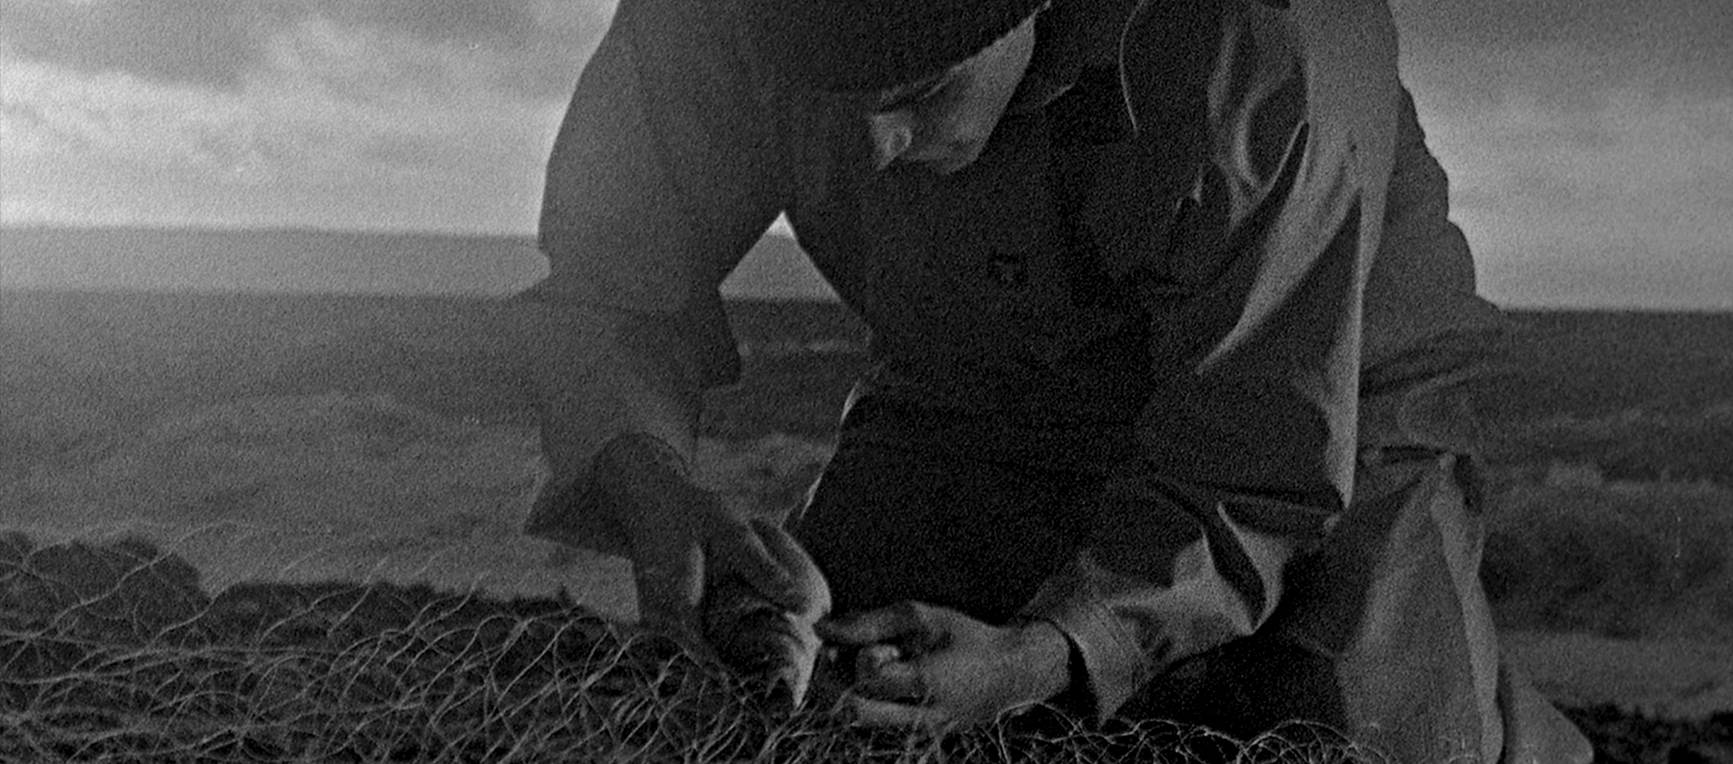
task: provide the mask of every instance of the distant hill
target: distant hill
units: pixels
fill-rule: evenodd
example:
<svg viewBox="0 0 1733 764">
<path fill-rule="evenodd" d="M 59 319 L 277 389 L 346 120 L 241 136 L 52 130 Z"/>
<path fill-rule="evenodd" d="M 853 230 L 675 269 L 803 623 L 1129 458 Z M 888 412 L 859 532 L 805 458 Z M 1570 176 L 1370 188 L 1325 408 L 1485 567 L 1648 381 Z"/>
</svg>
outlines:
<svg viewBox="0 0 1733 764">
<path fill-rule="evenodd" d="M 473 298 L 508 295 L 545 275 L 545 260 L 528 237 L 325 232 L 301 230 L 227 231 L 126 228 L 0 228 L 0 234 L 0 425 L 13 439 L 0 447 L 0 462 L 25 458 L 88 441 L 87 434 L 146 421 L 169 408 L 202 405 L 249 395 L 391 392 L 415 406 L 491 419 L 522 419 L 526 400 L 488 332 L 484 307 Z M 1593 462 L 1615 477 L 1733 478 L 1733 314 L 1572 311 L 1515 311 L 1524 329 L 1508 374 L 1476 387 L 1475 410 L 1497 430 L 1501 460 Z M 829 294 L 792 238 L 772 234 L 763 238 L 725 286 L 749 385 L 717 392 L 711 426 L 718 433 L 826 432 L 849 381 L 863 364 L 867 331 L 838 302 L 761 299 Z"/>
<path fill-rule="evenodd" d="M 547 264 L 531 236 L 505 236 L 326 231 L 299 229 L 231 230 L 124 227 L 108 228 L 12 227 L 0 229 L 0 288 L 79 291 L 142 290 L 169 292 L 216 292 L 472 296 L 503 295 L 523 289 L 547 274 Z M 834 299 L 834 294 L 810 266 L 797 244 L 786 236 L 769 234 L 756 244 L 723 287 L 723 294 L 736 298 Z"/>
<path fill-rule="evenodd" d="M 0 229 L 0 285 L 12 289 L 88 290 L 145 290 L 171 292 L 226 292 L 316 294 L 505 294 L 539 279 L 546 269 L 531 240 L 521 237 L 339 232 L 289 229 L 235 230 L 137 228 L 41 228 Z"/>
</svg>

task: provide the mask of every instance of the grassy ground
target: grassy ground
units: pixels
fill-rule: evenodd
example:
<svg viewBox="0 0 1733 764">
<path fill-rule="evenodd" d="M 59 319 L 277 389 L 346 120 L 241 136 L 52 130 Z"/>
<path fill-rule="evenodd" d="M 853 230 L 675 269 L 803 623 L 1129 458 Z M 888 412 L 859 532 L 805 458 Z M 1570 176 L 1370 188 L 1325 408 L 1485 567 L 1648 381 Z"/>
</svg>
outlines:
<svg viewBox="0 0 1733 764">
<path fill-rule="evenodd" d="M 1616 639 L 1681 639 L 1733 644 L 1733 555 L 1727 540 L 1733 537 L 1733 489 L 1705 481 L 1641 482 L 1607 480 L 1592 465 L 1557 465 L 1540 478 L 1508 484 L 1498 495 L 1481 573 L 1501 627 L 1530 631 L 1591 633 Z"/>
<path fill-rule="evenodd" d="M 198 586 L 194 569 L 139 542 L 97 547 L 79 543 L 38 548 L 20 534 L 0 537 L 0 761 L 187 762 L 251 761 L 638 762 L 1288 761 L 1349 762 L 1381 760 L 1320 730 L 1298 727 L 1242 744 L 1207 731 L 1162 722 L 1093 731 L 1057 716 L 1036 728 L 1012 722 L 941 740 L 853 728 L 839 715 L 815 711 L 784 713 L 759 707 L 726 673 L 653 634 L 631 633 L 557 601 L 496 601 L 393 585 L 241 585 L 210 599 Z"/>
<path fill-rule="evenodd" d="M 1617 640 L 1690 640 L 1733 645 L 1733 554 L 1726 541 L 1733 536 L 1733 488 L 1702 480 L 1631 481 L 1610 479 L 1594 464 L 1554 462 L 1547 466 L 1507 467 L 1498 473 L 1499 483 L 1482 572 L 1496 620 L 1503 629 L 1551 633 L 1583 632 Z M 1733 762 L 1733 710 L 1693 719 L 1655 717 L 1625 704 L 1611 703 L 1561 708 L 1594 744 L 1597 763 L 1722 764 Z"/>
<path fill-rule="evenodd" d="M 1636 713 L 1611 703 L 1587 707 L 1566 707 L 1561 709 L 1588 737 L 1595 750 L 1595 764 L 1723 764 L 1733 760 L 1733 713 L 1722 713 L 1703 720 L 1660 719 Z"/>
<path fill-rule="evenodd" d="M 209 598 L 199 587 L 195 569 L 142 543 L 36 546 L 18 533 L 0 537 L 0 760 L 40 762 L 367 762 L 742 761 L 827 762 L 1121 761 L 1382 762 L 1373 751 L 1353 748 L 1323 730 L 1296 727 L 1243 744 L 1202 729 L 1162 723 L 1094 730 L 1056 716 L 1037 728 L 1010 722 L 941 741 L 851 728 L 841 716 L 812 710 L 791 714 L 761 708 L 725 672 L 658 636 L 612 626 L 568 604 L 549 600 L 499 601 L 392 584 L 240 585 Z M 1695 721 L 1655 719 L 1612 706 L 1565 708 L 1610 762 L 1715 762 L 1733 735 L 1733 713 Z"/>
</svg>

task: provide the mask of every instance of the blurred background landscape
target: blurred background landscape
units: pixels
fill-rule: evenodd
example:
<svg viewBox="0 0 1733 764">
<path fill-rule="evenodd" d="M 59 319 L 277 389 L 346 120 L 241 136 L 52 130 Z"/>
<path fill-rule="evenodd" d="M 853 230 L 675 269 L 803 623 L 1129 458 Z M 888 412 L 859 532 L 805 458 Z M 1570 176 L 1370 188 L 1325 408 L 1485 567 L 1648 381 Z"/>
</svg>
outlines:
<svg viewBox="0 0 1733 764">
<path fill-rule="evenodd" d="M 37 542 L 140 537 L 191 561 L 211 591 L 251 580 L 391 580 L 508 594 L 566 595 L 607 616 L 632 617 L 625 563 L 569 550 L 517 533 L 542 474 L 533 419 L 508 335 L 514 327 L 505 279 L 489 294 L 429 296 L 345 293 L 337 285 L 368 287 L 367 264 L 396 259 L 395 269 L 485 282 L 535 259 L 525 240 L 372 234 L 28 229 L 0 232 L 8 275 L 22 262 L 76 263 L 81 256 L 124 248 L 133 260 L 193 259 L 200 273 L 221 273 L 223 262 L 243 262 L 316 280 L 306 294 L 168 290 L 145 279 L 103 283 L 99 289 L 6 288 L 0 296 L 0 531 L 22 531 Z M 1733 315 L 1723 312 L 1513 311 L 1520 334 L 1505 371 L 1474 386 L 1471 405 L 1490 430 L 1487 455 L 1496 494 L 1484 575 L 1500 623 L 1546 692 L 1578 702 L 1621 701 L 1672 714 L 1700 715 L 1733 706 L 1733 554 Z M 713 391 L 706 411 L 703 473 L 732 501 L 774 512 L 794 505 L 828 456 L 837 408 L 865 358 L 866 330 L 835 302 L 756 299 L 736 294 L 728 307 L 746 366 L 742 384 Z"/>
<path fill-rule="evenodd" d="M 542 474 L 506 297 L 547 272 L 532 244 L 546 155 L 579 72 L 610 23 L 614 0 L 304 0 L 0 0 L 0 496 L 0 605 L 14 606 L 20 559 L 80 568 L 65 544 L 146 540 L 213 595 L 253 581 L 421 581 L 445 590 L 566 597 L 609 617 L 631 617 L 627 566 L 517 534 Z M 1487 430 L 1495 506 L 1483 574 L 1509 648 L 1547 694 L 1614 729 L 1637 713 L 1713 722 L 1733 739 L 1733 246 L 1733 5 L 1719 0 L 1393 0 L 1403 67 L 1431 147 L 1451 178 L 1451 214 L 1474 248 L 1482 294 L 1509 308 L 1522 329 L 1507 372 L 1476 385 L 1471 399 Z M 742 385 L 714 392 L 706 416 L 703 473 L 730 501 L 772 512 L 794 504 L 828 455 L 836 407 L 864 356 L 865 331 L 837 306 L 779 220 L 723 288 L 747 368 Z M 1644 760 L 1668 761 L 1664 740 Z"/>
</svg>

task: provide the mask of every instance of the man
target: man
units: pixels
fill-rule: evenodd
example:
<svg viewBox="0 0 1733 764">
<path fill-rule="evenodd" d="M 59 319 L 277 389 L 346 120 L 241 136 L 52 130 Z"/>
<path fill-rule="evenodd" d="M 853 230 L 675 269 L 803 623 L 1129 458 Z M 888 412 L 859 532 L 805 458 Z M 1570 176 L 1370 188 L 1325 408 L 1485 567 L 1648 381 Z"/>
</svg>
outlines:
<svg viewBox="0 0 1733 764">
<path fill-rule="evenodd" d="M 859 656 L 843 699 L 865 723 L 947 727 L 1049 701 L 1096 718 L 1169 716 L 1249 736 L 1293 717 L 1330 724 L 1403 760 L 1587 761 L 1587 747 L 1563 719 L 1502 665 L 1477 577 L 1480 520 L 1467 429 L 1448 392 L 1484 362 L 1498 312 L 1474 295 L 1467 245 L 1446 218 L 1445 179 L 1426 147 L 1396 72 L 1394 30 L 1383 2 L 1079 0 L 622 0 L 610 31 L 584 73 L 551 157 L 541 237 L 552 275 L 523 296 L 538 305 L 544 449 L 553 474 L 528 531 L 634 559 L 642 614 L 709 644 L 738 665 L 804 690 L 816 630 L 834 650 Z M 700 390 L 735 380 L 739 366 L 716 287 L 778 213 L 785 213 L 816 266 L 872 329 L 874 366 L 852 394 L 835 457 L 791 527 L 734 516 L 689 477 Z"/>
</svg>

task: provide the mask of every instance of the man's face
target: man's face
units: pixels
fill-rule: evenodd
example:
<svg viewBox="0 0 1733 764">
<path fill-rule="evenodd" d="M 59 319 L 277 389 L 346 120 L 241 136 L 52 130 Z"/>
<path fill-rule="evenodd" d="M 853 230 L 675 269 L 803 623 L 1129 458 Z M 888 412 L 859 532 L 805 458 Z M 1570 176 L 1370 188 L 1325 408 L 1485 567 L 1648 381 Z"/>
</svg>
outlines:
<svg viewBox="0 0 1733 764">
<path fill-rule="evenodd" d="M 939 174 L 955 173 L 978 158 L 1022 79 L 1034 50 L 1035 14 L 982 52 L 937 76 L 876 93 L 866 105 L 876 167 L 882 170 L 899 161 L 923 164 Z"/>
</svg>

